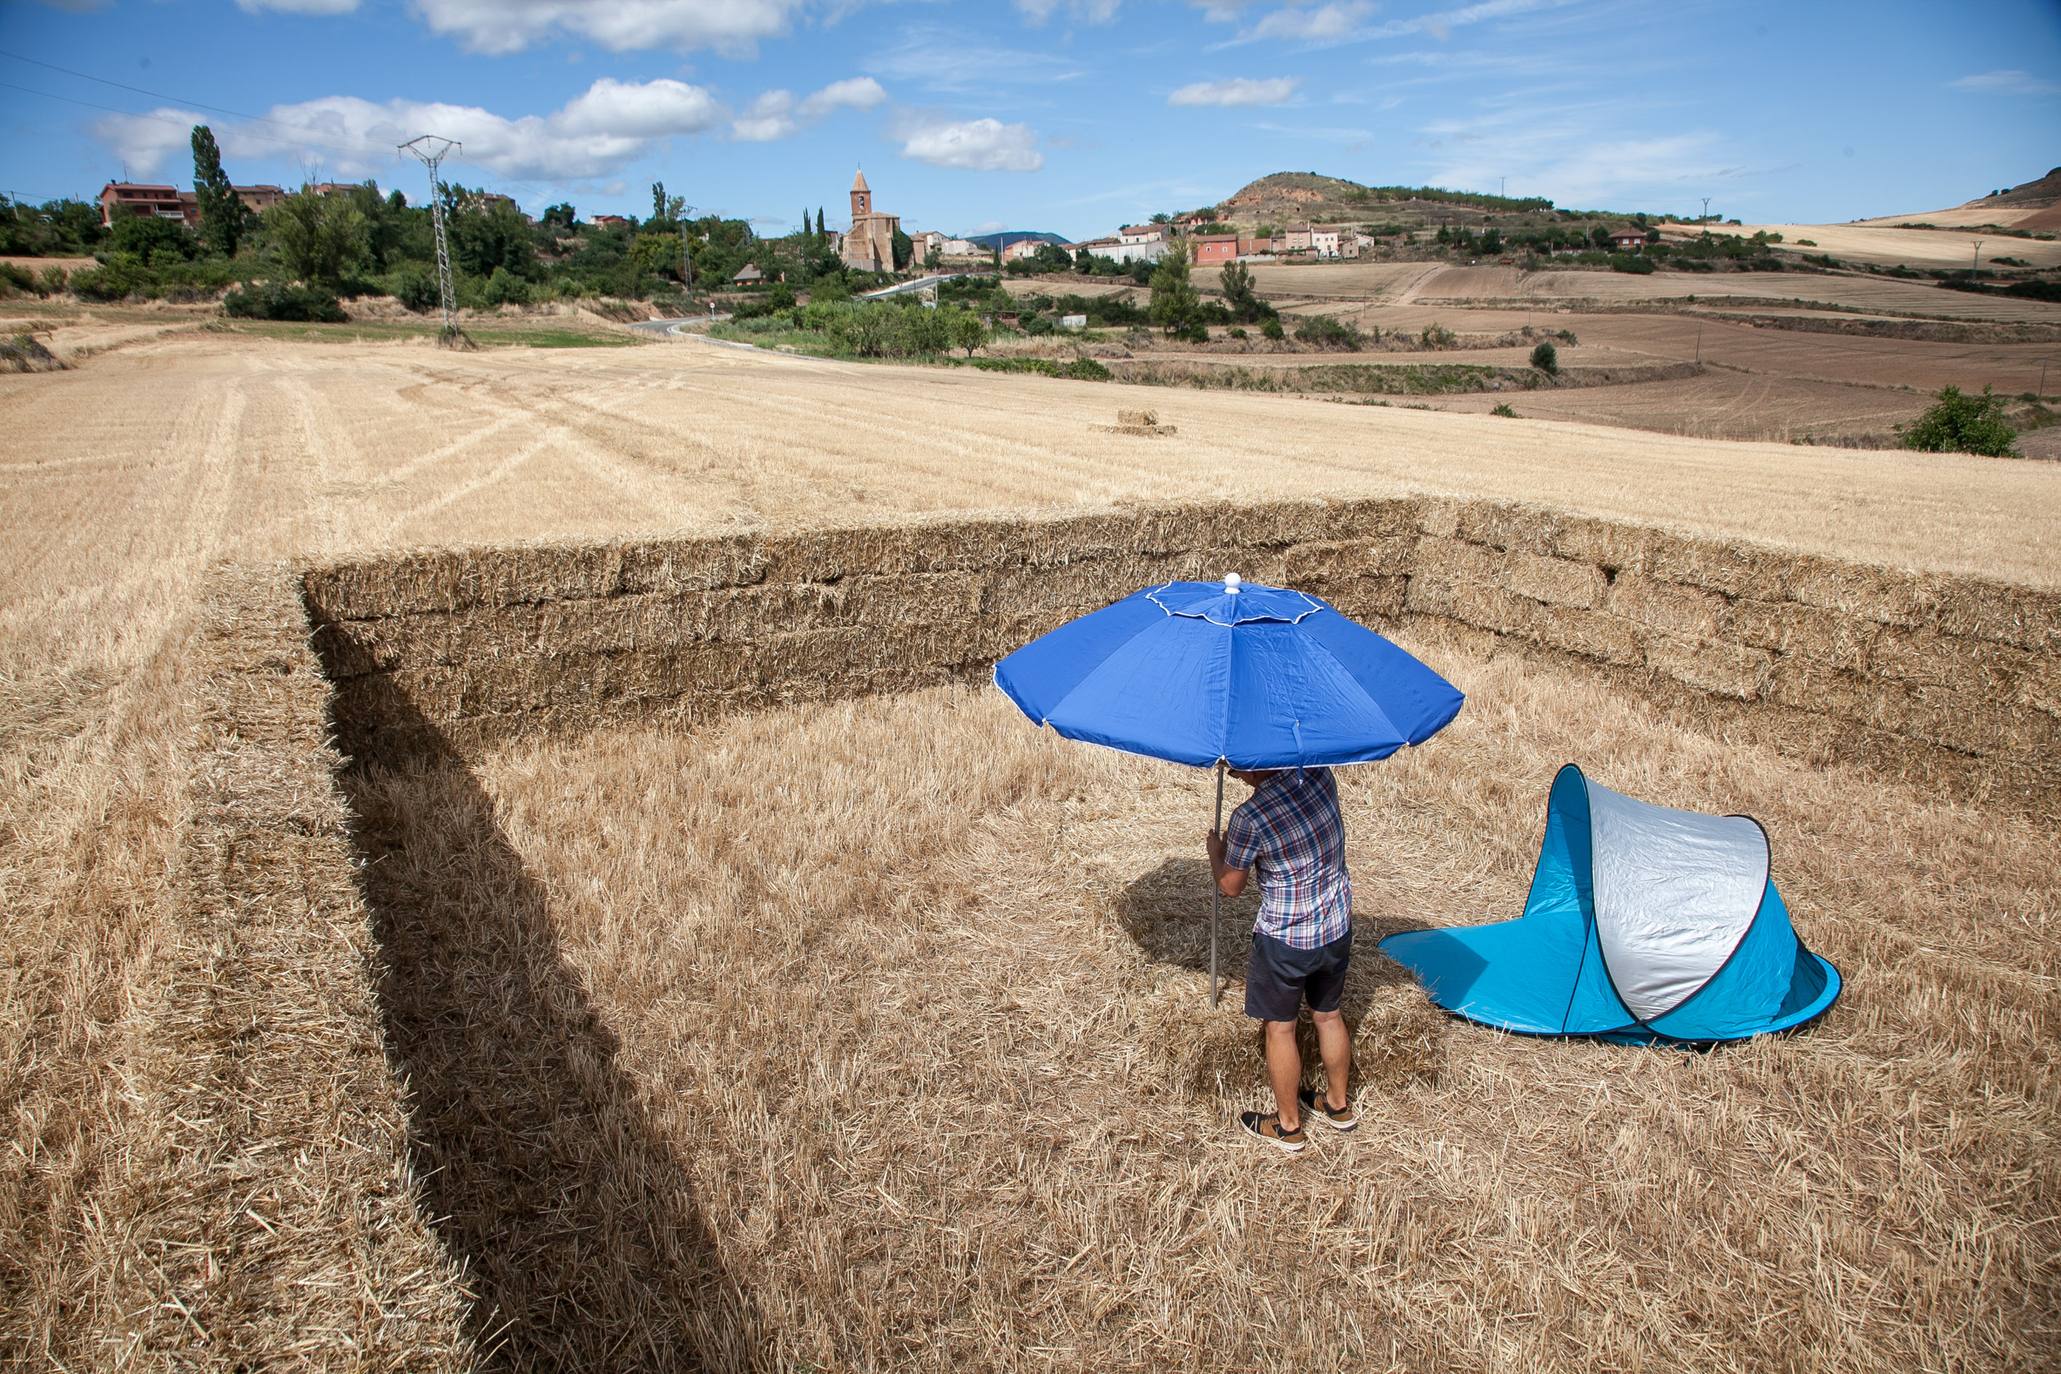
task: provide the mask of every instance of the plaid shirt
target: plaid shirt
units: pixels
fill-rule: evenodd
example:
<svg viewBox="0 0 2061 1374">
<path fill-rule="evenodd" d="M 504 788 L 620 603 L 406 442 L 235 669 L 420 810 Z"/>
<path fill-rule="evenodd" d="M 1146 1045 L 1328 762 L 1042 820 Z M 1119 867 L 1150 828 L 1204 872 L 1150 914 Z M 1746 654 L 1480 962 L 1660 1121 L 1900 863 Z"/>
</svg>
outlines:
<svg viewBox="0 0 2061 1374">
<path fill-rule="evenodd" d="M 1255 929 L 1296 948 L 1315 949 L 1343 937 L 1350 929 L 1352 888 L 1344 857 L 1344 830 L 1335 781 L 1329 768 L 1314 768 L 1278 772 L 1233 812 L 1226 829 L 1225 862 L 1235 869 L 1256 865 L 1262 900 Z"/>
</svg>

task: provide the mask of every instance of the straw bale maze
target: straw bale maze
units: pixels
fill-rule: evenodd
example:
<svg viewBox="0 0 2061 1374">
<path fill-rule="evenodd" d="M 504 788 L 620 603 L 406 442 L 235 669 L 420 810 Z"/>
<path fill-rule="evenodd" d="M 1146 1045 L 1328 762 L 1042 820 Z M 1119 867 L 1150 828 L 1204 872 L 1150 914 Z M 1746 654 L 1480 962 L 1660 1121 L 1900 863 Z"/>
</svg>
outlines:
<svg viewBox="0 0 2061 1374">
<path fill-rule="evenodd" d="M 2061 780 L 2061 594 L 1967 577 L 1909 574 L 1491 502 L 1408 497 L 443 552 L 222 576 L 207 633 L 206 741 L 182 875 L 196 904 L 234 917 L 175 953 L 171 1002 L 193 1047 L 175 1114 L 190 1251 L 164 1257 L 166 1341 L 192 1319 L 222 1367 L 531 1368 L 1250 1368 L 1324 1350 L 1370 1367 L 2029 1368 L 2051 1358 L 2055 1289 L 2052 952 L 2039 936 Z M 1299 1175 L 1239 1152 L 1221 1122 L 1257 1088 L 1252 1038 L 1236 1012 L 1203 1009 L 1197 902 L 1200 784 L 1035 733 L 977 686 L 998 654 L 1149 581 L 1231 572 L 1308 589 L 1395 634 L 1469 688 L 1468 734 L 1354 776 L 1355 866 L 1371 931 L 1514 911 L 1554 755 L 1605 759 L 1604 778 L 1663 800 L 1715 806 L 1757 787 L 1804 937 L 1844 965 L 1852 990 L 1824 1032 L 1697 1057 L 1527 1042 L 1451 1028 L 1381 959 L 1362 958 L 1350 998 L 1370 1125 Z"/>
</svg>

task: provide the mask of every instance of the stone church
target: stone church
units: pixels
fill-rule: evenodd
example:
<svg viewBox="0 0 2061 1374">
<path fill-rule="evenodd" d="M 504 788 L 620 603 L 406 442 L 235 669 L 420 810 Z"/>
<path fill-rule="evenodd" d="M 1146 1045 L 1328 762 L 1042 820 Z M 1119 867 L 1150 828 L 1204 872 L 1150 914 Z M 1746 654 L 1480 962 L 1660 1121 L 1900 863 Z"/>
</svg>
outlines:
<svg viewBox="0 0 2061 1374">
<path fill-rule="evenodd" d="M 855 270 L 890 272 L 894 270 L 893 237 L 899 226 L 899 216 L 878 213 L 874 210 L 870 189 L 861 170 L 855 177 L 851 190 L 851 227 L 843 241 L 842 260 Z"/>
</svg>

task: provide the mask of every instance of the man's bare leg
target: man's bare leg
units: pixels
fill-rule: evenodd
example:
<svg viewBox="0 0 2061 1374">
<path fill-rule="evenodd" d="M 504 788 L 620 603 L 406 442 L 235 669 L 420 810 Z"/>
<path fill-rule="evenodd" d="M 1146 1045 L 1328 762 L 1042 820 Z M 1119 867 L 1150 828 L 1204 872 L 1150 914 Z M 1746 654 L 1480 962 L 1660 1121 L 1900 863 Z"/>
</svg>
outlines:
<svg viewBox="0 0 2061 1374">
<path fill-rule="evenodd" d="M 1342 1014 L 1337 1011 L 1312 1013 L 1321 1057 L 1327 1078 L 1327 1105 L 1336 1108 L 1348 1106 L 1349 1077 L 1351 1058 L 1350 1039 Z M 1275 1081 L 1278 1094 L 1279 1077 Z"/>
<path fill-rule="evenodd" d="M 1271 1084 L 1276 1100 L 1280 1128 L 1287 1133 L 1301 1127 L 1298 1091 L 1301 1084 L 1302 1064 L 1296 1040 L 1296 1022 L 1267 1020 L 1265 1024 L 1265 1058 Z"/>
</svg>

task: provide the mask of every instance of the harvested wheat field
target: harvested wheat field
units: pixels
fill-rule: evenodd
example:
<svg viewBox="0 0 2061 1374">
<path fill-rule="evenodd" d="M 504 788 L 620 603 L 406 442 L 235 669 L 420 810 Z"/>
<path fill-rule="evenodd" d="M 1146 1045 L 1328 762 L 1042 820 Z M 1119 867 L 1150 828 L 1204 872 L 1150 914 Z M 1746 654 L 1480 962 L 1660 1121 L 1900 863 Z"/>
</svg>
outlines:
<svg viewBox="0 0 2061 1374">
<path fill-rule="evenodd" d="M 1891 223 L 1831 224 L 1762 224 L 1691 226 L 1662 225 L 1662 232 L 1670 237 L 1694 239 L 1707 229 L 1714 235 L 1750 237 L 1757 232 L 1780 234 L 1784 240 L 1776 248 L 1792 252 L 1815 252 L 1858 263 L 1911 265 L 1920 267 L 1965 268 L 1974 264 L 1979 233 L 1896 226 L 1922 219 L 1940 223 L 1935 216 L 1912 216 Z M 2038 269 L 2061 266 L 2061 242 L 1991 236 L 1983 242 L 1983 256 L 2013 256 Z M 1972 221 L 1977 224 L 2011 224 L 2016 215 L 2007 211 Z"/>
<path fill-rule="evenodd" d="M 1569 425 L 781 357 L 687 343 L 586 351 L 310 344 L 200 334 L 137 342 L 64 372 L 1 377 L 0 904 L 7 913 L 0 993 L 0 1357 L 29 1368 L 1252 1367 L 1269 1311 L 1308 1357 L 1396 1367 L 2037 1367 L 2055 1340 L 2054 873 L 2048 760 L 2061 492 L 2047 464 L 1707 442 Z M 1180 530 L 1208 526 L 1210 564 L 1241 554 L 1240 524 L 1300 525 L 1312 576 L 1346 557 L 1323 532 L 1348 507 L 1398 631 L 1474 695 L 1459 728 L 1348 787 L 1366 930 L 1511 912 L 1553 764 L 1568 756 L 1639 796 L 1760 814 L 1804 937 L 1847 972 L 1848 998 L 1809 1033 L 1700 1057 L 1536 1044 L 1448 1025 L 1369 954 L 1356 992 L 1368 1128 L 1285 1169 L 1221 1134 L 1252 1086 L 1243 1019 L 1202 1010 L 1193 918 L 1200 779 L 1045 740 L 971 681 L 1002 636 L 1034 632 L 991 600 L 1162 565 Z M 879 582 L 976 536 L 959 516 L 1043 550 L 1039 567 L 990 567 L 958 643 L 876 612 Z M 337 756 L 329 740 L 364 701 L 453 728 L 543 701 L 544 728 L 461 754 Z M 352 587 L 373 589 L 341 649 L 309 617 Z M 768 635 L 819 618 L 765 654 L 696 636 L 729 617 Z M 704 719 L 645 706 L 722 687 L 752 708 Z M 1108 434 L 1119 408 L 1155 408 L 1174 438 Z M 1050 547 L 1065 516 L 1094 520 L 1094 550 Z M 1970 716 L 1953 664 L 2009 708 Z M 866 699 L 782 707 L 820 678 Z M 1872 740 L 1869 769 L 1839 761 L 1846 738 Z M 741 581 L 683 582 L 728 559 Z"/>
<path fill-rule="evenodd" d="M 1432 1370 L 1688 1365 L 1705 1370 L 2030 1367 L 2054 1334 L 2057 1153 L 2051 1045 L 2061 897 L 2040 825 L 1986 816 L 1681 729 L 1591 683 L 1434 639 L 1409 643 L 1473 694 L 1459 724 L 1424 749 L 1344 774 L 1361 946 L 1349 992 L 1364 1125 L 1291 1161 L 1257 1153 L 1227 1130 L 1228 1113 L 1263 1099 L 1250 1023 L 1206 1008 L 1205 774 L 1086 748 L 1033 730 L 992 688 L 945 688 L 863 703 L 781 710 L 683 734 L 634 730 L 498 751 L 477 768 L 382 769 L 356 782 L 396 1060 L 414 1083 L 429 1201 L 496 1311 L 515 1362 L 582 1368 L 643 1341 L 720 1366 L 1249 1369 L 1283 1361 Z M 1613 784 L 1671 804 L 1753 812 L 1767 822 L 1800 931 L 1844 971 L 1851 992 L 1825 1023 L 1800 1035 L 1697 1054 L 1518 1039 L 1442 1019 L 1372 941 L 1395 929 L 1508 915 L 1523 904 L 1547 780 L 1564 757 L 1594 758 Z"/>
</svg>

